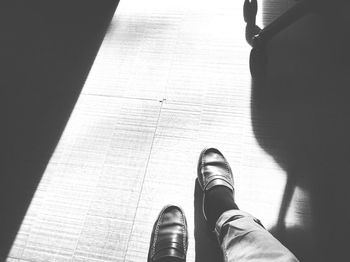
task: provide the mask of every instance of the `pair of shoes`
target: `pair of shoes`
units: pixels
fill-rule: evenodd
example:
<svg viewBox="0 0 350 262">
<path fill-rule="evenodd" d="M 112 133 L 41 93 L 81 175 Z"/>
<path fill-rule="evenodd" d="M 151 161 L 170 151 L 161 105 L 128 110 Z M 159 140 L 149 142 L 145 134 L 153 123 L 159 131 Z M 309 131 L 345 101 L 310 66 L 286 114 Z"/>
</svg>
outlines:
<svg viewBox="0 0 350 262">
<path fill-rule="evenodd" d="M 188 246 L 188 235 L 186 219 L 184 213 L 181 208 L 173 205 L 170 205 L 163 208 L 158 217 L 154 225 L 151 238 L 148 256 L 148 262 L 162 262 L 168 259 L 174 259 L 171 261 L 186 261 L 186 254 Z M 200 155 L 197 169 L 198 181 L 203 191 L 203 203 L 202 208 L 204 217 L 207 220 L 204 208 L 205 195 L 207 191 L 216 186 L 224 186 L 230 189 L 234 194 L 233 177 L 231 169 L 223 154 L 218 150 L 214 148 L 203 149 Z"/>
</svg>

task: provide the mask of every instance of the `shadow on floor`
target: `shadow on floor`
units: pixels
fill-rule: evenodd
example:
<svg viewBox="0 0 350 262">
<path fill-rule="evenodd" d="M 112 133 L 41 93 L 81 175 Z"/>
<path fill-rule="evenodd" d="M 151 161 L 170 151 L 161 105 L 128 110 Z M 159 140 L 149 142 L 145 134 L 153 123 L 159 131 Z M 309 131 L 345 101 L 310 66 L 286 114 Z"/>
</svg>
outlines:
<svg viewBox="0 0 350 262">
<path fill-rule="evenodd" d="M 4 261 L 7 256 L 25 214 L 52 153 L 55 148 L 79 95 L 104 36 L 105 32 L 118 4 L 118 0 L 91 1 L 87 0 L 61 1 L 48 1 L 44 0 L 26 1 L 13 0 L 1 3 L 0 16 L 2 30 L 0 43 L 1 89 L 1 104 L 5 106 L 5 116 L 1 119 L 5 119 L 5 134 L 1 134 L 1 157 L 3 161 L 0 182 L 0 208 L 1 212 L 0 225 L 0 260 Z"/>
<path fill-rule="evenodd" d="M 202 208 L 202 203 L 203 193 L 197 179 L 196 180 L 194 194 L 194 221 L 195 229 L 194 227 L 195 245 L 195 250 L 196 254 L 195 261 L 198 262 L 206 262 L 219 261 L 223 261 L 222 253 L 217 240 L 214 235 L 209 229 L 203 215 Z"/>
<path fill-rule="evenodd" d="M 348 188 L 350 177 L 350 102 L 350 53 L 349 48 L 350 44 L 348 24 L 345 24 L 342 15 L 335 13 L 326 15 L 310 15 L 302 19 L 276 36 L 267 46 L 265 55 L 252 49 L 250 61 L 253 70 L 251 106 L 252 114 L 252 124 L 256 138 L 261 147 L 275 159 L 287 173 L 287 183 L 282 201 L 278 220 L 275 227 L 271 229 L 274 235 L 289 247 L 301 261 L 345 261 L 348 242 L 347 237 L 350 233 L 350 210 L 348 202 L 350 195 Z M 308 198 L 298 200 L 294 203 L 297 208 L 293 211 L 289 209 L 296 187 L 305 192 Z M 292 216 L 298 221 L 293 227 L 286 225 L 287 212 L 294 212 Z"/>
</svg>

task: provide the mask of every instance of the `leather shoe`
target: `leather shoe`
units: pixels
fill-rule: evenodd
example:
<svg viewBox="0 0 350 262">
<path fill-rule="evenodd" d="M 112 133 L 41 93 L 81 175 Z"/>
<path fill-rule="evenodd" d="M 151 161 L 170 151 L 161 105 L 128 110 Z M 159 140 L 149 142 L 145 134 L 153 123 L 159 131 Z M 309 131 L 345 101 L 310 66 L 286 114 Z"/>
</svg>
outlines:
<svg viewBox="0 0 350 262">
<path fill-rule="evenodd" d="M 186 219 L 184 213 L 181 208 L 173 205 L 169 205 L 164 207 L 158 216 L 153 228 L 148 256 L 148 262 L 175 261 L 186 261 L 186 256 L 188 245 L 188 237 L 187 224 Z"/>
<path fill-rule="evenodd" d="M 205 197 L 205 193 L 212 188 L 216 186 L 224 186 L 231 190 L 234 195 L 234 182 L 232 172 L 230 167 L 227 161 L 223 155 L 218 149 L 214 148 L 206 148 L 201 152 L 198 163 L 197 172 L 198 177 L 198 181 L 203 191 L 202 211 L 205 219 L 208 220 L 204 210 Z"/>
</svg>

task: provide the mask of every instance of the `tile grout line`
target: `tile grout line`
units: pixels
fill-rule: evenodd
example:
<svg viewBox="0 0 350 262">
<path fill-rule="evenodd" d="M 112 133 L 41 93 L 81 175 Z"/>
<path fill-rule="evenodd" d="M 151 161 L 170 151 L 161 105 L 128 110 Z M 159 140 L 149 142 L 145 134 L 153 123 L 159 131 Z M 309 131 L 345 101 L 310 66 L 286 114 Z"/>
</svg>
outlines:
<svg viewBox="0 0 350 262">
<path fill-rule="evenodd" d="M 88 93 L 81 93 L 81 95 L 88 96 L 94 96 L 110 98 L 114 98 L 130 100 L 134 100 L 149 101 L 157 101 L 161 102 L 162 101 L 161 99 L 153 98 L 152 98 L 134 97 L 113 95 L 106 94 Z"/>
<path fill-rule="evenodd" d="M 113 95 L 97 94 L 87 93 L 83 93 L 80 95 L 87 96 L 92 96 L 109 98 L 113 98 L 129 100 L 151 101 L 156 102 L 164 102 L 166 99 L 167 104 L 178 105 L 182 105 L 197 106 L 202 105 L 209 106 L 213 106 L 223 108 L 230 108 L 233 107 L 229 105 L 225 105 L 214 103 L 207 103 L 192 101 L 191 102 L 179 100 L 174 100 L 167 98 L 168 99 L 162 98 L 147 98 L 137 97 L 119 96 Z"/>
<path fill-rule="evenodd" d="M 131 238 L 132 232 L 134 231 L 134 227 L 136 218 L 137 212 L 141 198 L 145 180 L 147 172 L 150 159 L 153 148 L 154 143 L 160 119 L 162 109 L 163 107 L 164 101 L 165 100 L 161 101 L 161 105 L 159 111 L 158 117 L 155 130 L 154 131 L 154 135 L 152 139 L 151 148 L 150 146 L 149 154 L 142 181 L 139 195 L 136 207 L 135 212 L 132 223 L 132 225 L 129 236 L 127 241 L 127 245 L 123 261 L 125 262 L 126 261 L 126 257 L 129 249 L 129 245 Z"/>
</svg>

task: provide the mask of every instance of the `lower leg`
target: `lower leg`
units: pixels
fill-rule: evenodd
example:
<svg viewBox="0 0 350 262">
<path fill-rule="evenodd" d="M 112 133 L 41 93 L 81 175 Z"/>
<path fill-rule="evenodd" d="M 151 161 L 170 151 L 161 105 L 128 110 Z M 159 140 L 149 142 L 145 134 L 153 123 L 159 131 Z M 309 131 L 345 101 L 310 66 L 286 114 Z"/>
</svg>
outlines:
<svg viewBox="0 0 350 262">
<path fill-rule="evenodd" d="M 224 186 L 216 186 L 205 192 L 205 196 L 204 209 L 210 228 L 214 228 L 217 221 L 220 216 L 226 211 L 234 209 L 239 209 L 234 200 L 233 193 L 228 187 Z"/>
</svg>

